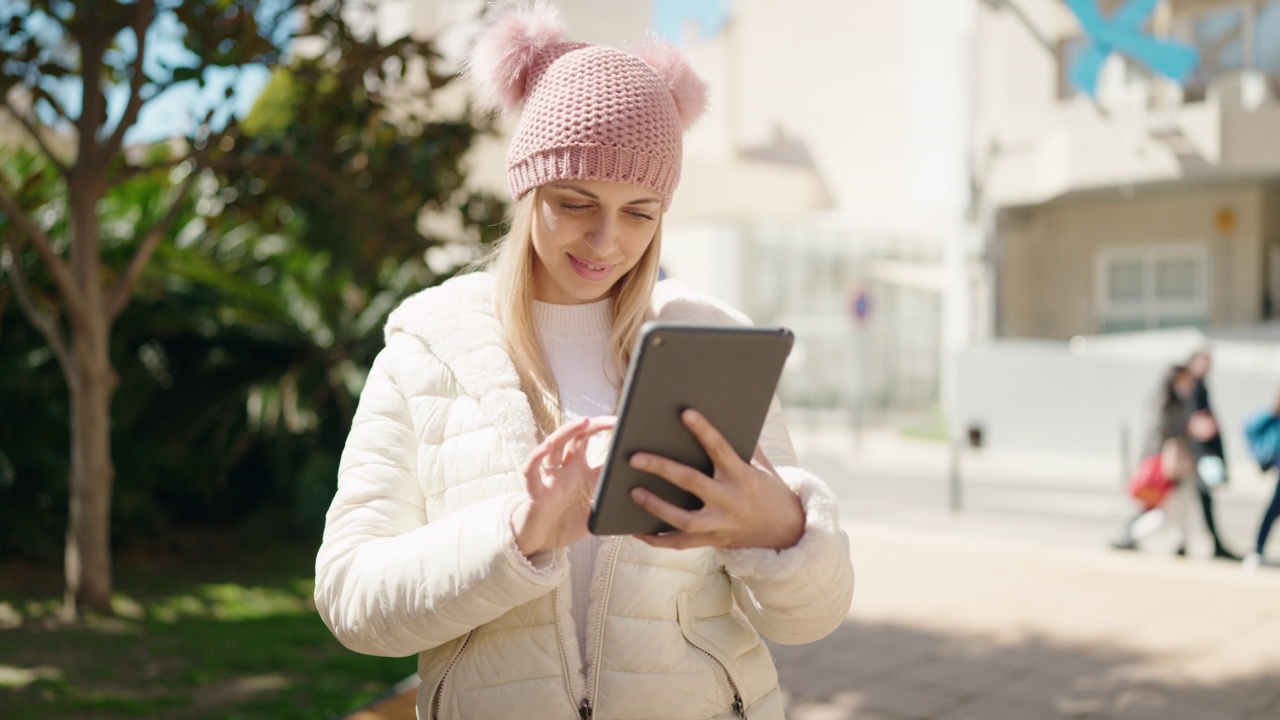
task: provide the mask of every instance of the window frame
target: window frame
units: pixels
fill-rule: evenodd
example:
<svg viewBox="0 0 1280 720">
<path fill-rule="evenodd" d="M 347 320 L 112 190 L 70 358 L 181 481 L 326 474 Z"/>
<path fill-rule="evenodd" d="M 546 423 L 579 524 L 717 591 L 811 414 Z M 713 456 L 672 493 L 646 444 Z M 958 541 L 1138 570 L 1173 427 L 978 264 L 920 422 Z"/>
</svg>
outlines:
<svg viewBox="0 0 1280 720">
<path fill-rule="evenodd" d="M 1095 258 L 1094 291 L 1098 329 L 1105 333 L 1108 322 L 1141 322 L 1143 328 L 1149 330 L 1163 327 L 1161 319 L 1187 319 L 1208 323 L 1212 306 L 1212 257 L 1208 242 L 1187 241 L 1157 244 L 1112 246 L 1099 249 Z M 1189 301 L 1162 300 L 1156 296 L 1156 267 L 1162 261 L 1185 259 L 1195 260 L 1197 297 Z M 1136 303 L 1115 303 L 1110 296 L 1110 270 L 1117 262 L 1139 262 L 1142 269 L 1142 298 Z"/>
</svg>

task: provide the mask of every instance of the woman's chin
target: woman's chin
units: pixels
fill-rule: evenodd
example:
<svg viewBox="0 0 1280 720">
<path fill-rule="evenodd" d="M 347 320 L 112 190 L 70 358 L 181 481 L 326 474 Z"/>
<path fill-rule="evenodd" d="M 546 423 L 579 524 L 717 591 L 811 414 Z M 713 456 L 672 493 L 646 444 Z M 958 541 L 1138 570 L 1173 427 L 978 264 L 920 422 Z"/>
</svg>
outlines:
<svg viewBox="0 0 1280 720">
<path fill-rule="evenodd" d="M 574 292 L 570 293 L 576 301 L 583 304 L 596 302 L 607 297 L 613 284 L 609 284 L 602 287 L 579 288 Z"/>
<path fill-rule="evenodd" d="M 613 282 L 587 282 L 575 277 L 570 279 L 568 283 L 557 283 L 556 292 L 551 295 L 550 299 L 541 297 L 537 298 L 556 304 L 585 304 L 594 302 L 607 298 L 614 284 Z"/>
</svg>

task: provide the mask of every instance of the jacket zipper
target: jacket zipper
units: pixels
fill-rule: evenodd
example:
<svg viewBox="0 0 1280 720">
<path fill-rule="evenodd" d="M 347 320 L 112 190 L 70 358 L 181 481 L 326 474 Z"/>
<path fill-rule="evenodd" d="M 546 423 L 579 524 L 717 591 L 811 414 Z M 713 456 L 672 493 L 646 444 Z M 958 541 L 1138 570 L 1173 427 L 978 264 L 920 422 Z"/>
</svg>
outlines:
<svg viewBox="0 0 1280 720">
<path fill-rule="evenodd" d="M 604 621 L 616 565 L 616 560 L 619 553 L 621 542 L 619 537 L 609 539 L 612 544 L 606 567 L 605 588 L 599 604 L 599 621 L 597 625 L 598 631 L 593 661 L 591 667 L 591 688 L 589 697 L 584 697 L 579 708 L 579 715 L 581 720 L 592 720 L 595 704 L 598 698 L 600 670 L 600 662 L 603 652 Z"/>
<path fill-rule="evenodd" d="M 469 631 L 462 643 L 454 654 L 446 668 L 437 687 L 432 700 L 432 706 L 434 709 L 430 716 L 438 720 L 440 719 L 442 710 L 441 706 L 445 684 L 449 675 L 459 659 L 463 651 L 468 644 L 473 633 Z"/>
<path fill-rule="evenodd" d="M 569 664 L 569 649 L 566 643 L 561 611 L 562 595 L 561 588 L 556 588 L 553 592 L 553 606 L 556 634 L 560 649 L 565 676 L 571 701 L 577 699 L 578 695 L 574 680 L 575 674 Z M 581 716 L 581 707 L 579 712 Z"/>
<path fill-rule="evenodd" d="M 731 709 L 735 717 L 739 718 L 739 720 L 748 720 L 744 703 L 735 682 L 725 666 L 713 655 L 690 641 L 686 637 L 686 641 L 692 647 L 707 656 L 721 671 L 728 684 L 733 696 L 733 702 Z"/>
</svg>

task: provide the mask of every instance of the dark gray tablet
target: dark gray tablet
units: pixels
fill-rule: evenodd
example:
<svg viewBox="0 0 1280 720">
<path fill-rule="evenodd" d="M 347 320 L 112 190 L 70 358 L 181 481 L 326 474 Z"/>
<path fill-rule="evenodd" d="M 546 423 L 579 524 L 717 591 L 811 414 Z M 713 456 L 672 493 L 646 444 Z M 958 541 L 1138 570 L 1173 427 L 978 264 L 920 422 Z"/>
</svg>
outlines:
<svg viewBox="0 0 1280 720">
<path fill-rule="evenodd" d="M 633 469 L 628 459 L 638 451 L 653 453 L 712 474 L 715 468 L 703 448 L 681 421 L 678 415 L 689 407 L 701 412 L 726 438 L 739 456 L 748 461 L 755 449 L 784 364 L 795 339 L 786 328 L 729 327 L 650 322 L 643 327 L 623 387 L 617 425 L 599 481 L 587 525 L 595 535 L 650 534 L 673 529 L 634 503 L 629 494 L 637 485 L 672 503 L 692 510 L 702 506 L 701 500 L 659 477 Z"/>
</svg>

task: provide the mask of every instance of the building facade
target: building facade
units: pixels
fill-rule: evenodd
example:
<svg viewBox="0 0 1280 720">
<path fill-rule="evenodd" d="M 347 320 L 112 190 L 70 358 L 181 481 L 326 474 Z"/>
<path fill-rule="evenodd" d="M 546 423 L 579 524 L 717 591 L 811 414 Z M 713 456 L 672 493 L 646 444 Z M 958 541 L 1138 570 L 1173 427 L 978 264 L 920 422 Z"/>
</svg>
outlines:
<svg viewBox="0 0 1280 720">
<path fill-rule="evenodd" d="M 1110 53 L 1100 67 L 1095 97 L 1078 90 L 1071 81 L 1072 67 L 1089 38 L 1065 3 L 1058 0 L 983 0 L 975 27 L 972 146 L 976 182 L 986 214 L 994 335 L 1053 338 L 1187 326 L 1206 330 L 1254 324 L 1274 318 L 1280 293 L 1280 0 L 1165 0 L 1138 30 L 1150 38 L 1180 41 L 1196 49 L 1200 62 L 1183 83 L 1166 79 L 1124 52 Z"/>
<path fill-rule="evenodd" d="M 1211 348 L 1216 362 L 1208 384 L 1234 473 L 1257 472 L 1246 459 L 1240 424 L 1247 415 L 1272 404 L 1280 384 L 1280 324 L 1276 323 L 1280 293 L 1280 0 L 1162 0 L 1148 17 L 1125 18 L 1122 9 L 1137 5 L 1101 0 L 1099 17 L 1083 22 L 1063 0 L 979 0 L 974 27 L 971 142 L 976 222 L 984 237 L 982 294 L 987 297 L 989 337 L 959 354 L 957 420 L 984 428 L 988 444 L 1110 456 L 1127 468 L 1150 449 L 1155 400 L 1163 373 L 1198 349 Z M 1171 53 L 1170 41 L 1195 49 L 1195 67 L 1177 82 L 1158 72 Z M 1097 22 L 1108 25 L 1110 46 L 1098 53 Z"/>
</svg>

